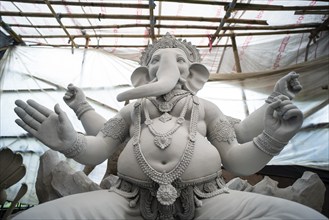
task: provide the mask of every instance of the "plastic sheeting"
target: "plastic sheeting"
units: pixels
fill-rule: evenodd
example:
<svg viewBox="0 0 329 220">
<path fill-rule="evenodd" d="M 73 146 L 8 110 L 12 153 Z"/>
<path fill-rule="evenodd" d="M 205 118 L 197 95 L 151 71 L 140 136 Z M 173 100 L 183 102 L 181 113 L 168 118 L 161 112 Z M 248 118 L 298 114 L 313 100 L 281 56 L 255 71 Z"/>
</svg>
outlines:
<svg viewBox="0 0 329 220">
<path fill-rule="evenodd" d="M 24 130 L 17 126 L 14 121 L 18 117 L 13 112 L 15 99 L 34 99 L 52 109 L 57 102 L 68 113 L 69 117 L 78 131 L 84 131 L 72 110 L 67 107 L 62 98 L 65 92 L 65 88 L 70 82 L 83 88 L 93 107 L 106 118 L 112 117 L 125 104 L 116 102 L 116 95 L 123 90 L 130 88 L 130 76 L 133 70 L 139 65 L 135 62 L 123 59 L 101 50 L 87 49 L 89 50 L 76 49 L 73 54 L 70 49 L 14 47 L 7 51 L 0 63 L 0 80 L 1 84 L 0 99 L 1 104 L 0 111 L 0 147 L 9 147 L 15 151 L 20 152 L 24 155 L 24 162 L 29 172 L 21 182 L 28 182 L 32 193 L 27 195 L 22 201 L 32 204 L 37 203 L 33 186 L 37 171 L 38 163 L 38 158 L 47 148 L 35 139 L 27 136 Z M 300 63 L 289 68 L 270 71 L 264 73 L 246 74 L 245 80 L 235 80 L 232 73 L 232 79 L 218 82 L 208 82 L 198 95 L 217 104 L 224 114 L 241 119 L 245 118 L 248 112 L 252 112 L 262 105 L 278 79 L 293 69 L 300 73 L 300 80 L 305 89 L 296 98 L 296 103 L 304 113 L 328 99 L 328 90 L 321 89 L 329 84 L 329 60 L 328 56 L 324 56 L 305 63 Z M 297 134 L 284 149 L 280 155 L 273 158 L 269 164 L 278 165 L 296 165 L 309 166 L 329 170 L 329 155 L 328 144 L 329 136 L 328 127 L 319 129 L 305 129 Z M 304 120 L 303 128 L 313 124 L 328 123 L 329 119 L 328 112 L 328 105 L 327 105 Z M 101 179 L 106 163 L 95 170 L 91 177 L 97 182 Z M 11 196 L 13 197 L 18 188 L 11 189 Z M 75 164 L 76 169 L 82 169 L 79 165 Z"/>
<path fill-rule="evenodd" d="M 94 14 L 125 15 L 136 16 L 136 19 L 110 19 L 66 18 L 60 19 L 64 26 L 115 26 L 114 28 L 100 29 L 96 28 L 76 29 L 68 29 L 70 35 L 75 36 L 83 33 L 90 36 L 111 34 L 118 35 L 113 37 L 91 37 L 88 45 L 115 45 L 105 49 L 109 52 L 118 56 L 138 61 L 142 48 L 122 48 L 116 45 L 147 45 L 150 41 L 147 28 L 136 26 L 142 24 L 150 25 L 150 21 L 139 19 L 138 15 L 148 16 L 150 12 L 149 8 L 127 8 L 113 7 L 58 5 L 53 4 L 53 8 L 57 14 Z M 298 34 L 285 34 L 258 36 L 247 35 L 251 32 L 268 32 L 263 30 L 250 30 L 246 29 L 235 31 L 235 34 L 248 34 L 244 36 L 235 37 L 239 50 L 239 55 L 243 72 L 262 71 L 266 69 L 278 68 L 297 63 L 304 60 L 305 54 L 305 49 L 309 39 L 310 33 Z M 229 18 L 238 19 L 261 20 L 267 21 L 269 26 L 273 26 L 314 23 L 323 23 L 328 15 L 316 14 L 295 14 L 295 10 L 233 10 Z M 227 14 L 223 5 L 203 4 L 196 4 L 181 2 L 152 1 L 155 5 L 154 16 L 172 16 L 181 17 L 185 16 L 211 18 L 222 18 Z M 234 59 L 232 59 L 232 48 L 213 47 L 200 49 L 202 59 L 212 73 L 218 72 L 222 73 L 235 71 Z M 68 38 L 43 38 L 39 36 L 47 36 L 66 35 L 62 28 L 33 28 L 11 25 L 14 32 L 22 36 L 37 36 L 38 38 L 24 38 L 26 45 L 50 45 L 55 44 L 70 45 Z M 215 33 L 215 29 L 179 28 L 160 27 L 155 29 L 155 33 L 163 35 L 169 32 L 174 35 L 178 36 L 182 34 L 199 35 L 203 37 L 191 37 L 188 41 L 195 45 L 208 45 L 209 38 L 203 36 L 210 36 Z M 50 13 L 48 6 L 44 4 L 34 4 L 36 3 L 1 1 L 0 6 L 0 11 L 42 13 Z M 298 0 L 239 0 L 238 3 L 268 5 L 289 7 L 290 6 L 327 6 L 328 2 L 312 0 L 308 1 Z M 48 17 L 2 16 L 3 21 L 8 24 L 39 25 L 59 25 L 55 18 Z M 154 24 L 169 25 L 208 26 L 217 27 L 220 22 L 171 20 L 156 20 Z M 223 37 L 215 40 L 214 45 L 231 45 L 230 37 Z M 320 47 L 311 51 L 310 58 L 321 56 L 325 47 Z M 147 4 L 149 1 L 135 0 L 125 0 L 124 3 Z M 80 45 L 85 46 L 85 38 L 78 37 L 73 40 Z M 262 26 L 254 25 L 228 23 L 224 26 Z M 145 37 L 132 37 L 122 38 L 121 35 L 139 35 Z M 130 24 L 130 28 L 116 28 L 116 25 L 125 25 Z M 105 1 L 101 0 L 94 2 L 105 3 L 119 1 Z M 316 47 L 319 45 L 312 42 L 311 46 Z M 79 2 L 91 2 L 87 0 L 79 0 Z M 322 32 L 318 36 L 325 39 Z M 222 0 L 222 2 L 233 2 L 230 0 Z M 258 59 L 262 55 L 267 59 Z"/>
</svg>

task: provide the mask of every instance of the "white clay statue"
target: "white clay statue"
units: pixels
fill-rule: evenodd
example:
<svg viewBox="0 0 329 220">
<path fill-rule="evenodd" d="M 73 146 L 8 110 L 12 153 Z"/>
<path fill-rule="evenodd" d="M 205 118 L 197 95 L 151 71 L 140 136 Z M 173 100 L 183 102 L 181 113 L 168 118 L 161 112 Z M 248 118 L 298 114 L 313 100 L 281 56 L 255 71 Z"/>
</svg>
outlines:
<svg viewBox="0 0 329 220">
<path fill-rule="evenodd" d="M 64 98 L 65 102 L 75 111 L 86 131 L 86 135 L 76 132 L 65 113 L 61 109 L 59 105 L 55 105 L 54 112 L 32 100 L 25 102 L 17 99 L 15 111 L 19 117 L 15 122 L 47 146 L 85 165 L 98 165 L 111 156 L 123 142 L 127 142 L 118 160 L 118 172 L 119 180 L 115 186 L 108 190 L 101 190 L 68 196 L 38 205 L 19 214 L 13 219 L 193 219 L 328 219 L 320 213 L 306 206 L 288 200 L 247 192 L 234 191 L 227 188 L 221 174 L 221 166 L 236 175 L 250 175 L 262 169 L 274 156 L 278 154 L 301 127 L 303 120 L 302 112 L 290 101 L 301 89 L 297 74 L 293 72 L 280 79 L 277 83 L 272 94 L 261 107 L 241 122 L 230 117 L 225 116 L 215 104 L 197 97 L 196 94 L 208 80 L 209 73 L 205 66 L 200 63 L 199 53 L 193 45 L 167 34 L 146 49 L 141 58 L 141 66 L 133 72 L 131 78 L 134 88 L 118 95 L 117 101 L 138 100 L 123 107 L 117 115 L 107 121 L 97 113 L 88 103 L 81 89 L 70 84 Z"/>
</svg>

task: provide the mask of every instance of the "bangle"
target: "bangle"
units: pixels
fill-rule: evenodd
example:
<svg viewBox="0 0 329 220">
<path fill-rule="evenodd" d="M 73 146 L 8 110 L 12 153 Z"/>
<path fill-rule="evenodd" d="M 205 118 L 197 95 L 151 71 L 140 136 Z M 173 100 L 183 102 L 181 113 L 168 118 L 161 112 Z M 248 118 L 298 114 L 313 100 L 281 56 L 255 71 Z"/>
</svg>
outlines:
<svg viewBox="0 0 329 220">
<path fill-rule="evenodd" d="M 274 98 L 280 95 L 281 95 L 281 93 L 274 91 L 275 92 L 271 92 L 273 93 L 264 101 L 269 104 L 273 102 L 274 102 Z"/>
<path fill-rule="evenodd" d="M 288 142 L 281 142 L 275 139 L 269 135 L 264 131 L 259 135 L 253 139 L 253 141 L 257 148 L 258 148 L 265 153 L 271 156 L 275 156 L 279 154 L 282 150 L 284 147 L 284 146 L 288 144 Z"/>
<path fill-rule="evenodd" d="M 84 101 L 85 102 L 80 103 L 76 109 L 75 112 L 78 118 L 79 119 L 80 119 L 82 115 L 86 112 L 90 110 L 94 110 L 94 109 L 88 102 Z"/>
<path fill-rule="evenodd" d="M 84 135 L 80 133 L 77 133 L 77 137 L 75 141 L 72 146 L 68 147 L 66 150 L 60 151 L 68 158 L 73 158 L 75 157 L 85 150 L 86 148 L 87 143 Z"/>
</svg>

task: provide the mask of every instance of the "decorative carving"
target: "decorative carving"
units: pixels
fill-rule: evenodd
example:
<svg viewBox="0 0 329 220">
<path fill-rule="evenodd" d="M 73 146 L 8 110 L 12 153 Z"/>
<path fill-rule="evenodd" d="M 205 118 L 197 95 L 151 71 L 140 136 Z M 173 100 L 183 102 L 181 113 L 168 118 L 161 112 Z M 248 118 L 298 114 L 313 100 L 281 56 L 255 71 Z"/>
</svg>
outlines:
<svg viewBox="0 0 329 220">
<path fill-rule="evenodd" d="M 159 40 L 158 40 L 153 44 L 148 45 L 148 46 L 142 54 L 140 61 L 141 66 L 147 66 L 154 52 L 159 49 L 166 48 L 178 48 L 184 51 L 186 55 L 190 62 L 200 62 L 201 58 L 200 57 L 199 51 L 197 50 L 195 46 L 185 40 L 179 39 L 177 39 L 169 33 L 167 33 Z"/>
<path fill-rule="evenodd" d="M 264 131 L 261 134 L 253 139 L 254 144 L 262 151 L 267 154 L 273 156 L 278 155 L 282 150 L 284 146 L 288 144 L 287 142 L 281 142 L 275 139 L 269 135 Z"/>
<path fill-rule="evenodd" d="M 85 150 L 87 143 L 85 138 L 83 134 L 79 133 L 77 133 L 77 137 L 75 141 L 71 147 L 68 147 L 68 149 L 61 151 L 67 158 L 74 158 L 79 155 L 79 154 Z"/>
<path fill-rule="evenodd" d="M 126 123 L 124 119 L 120 117 L 115 117 L 117 118 L 112 118 L 107 121 L 104 125 L 104 127 L 100 130 L 103 134 L 104 137 L 110 137 L 116 139 L 120 139 L 121 142 L 123 142 L 127 136 L 128 134 L 128 128 Z"/>
<path fill-rule="evenodd" d="M 209 140 L 211 141 L 215 139 L 220 142 L 225 141 L 223 142 L 228 142 L 233 141 L 236 137 L 236 135 L 233 127 L 231 123 L 224 119 L 220 118 L 218 118 L 213 129 L 211 131 L 208 136 Z"/>
<path fill-rule="evenodd" d="M 191 117 L 189 136 L 182 158 L 175 167 L 175 168 L 168 172 L 159 172 L 154 169 L 146 160 L 140 148 L 140 143 L 141 121 L 141 105 L 140 101 L 135 104 L 135 114 L 136 118 L 135 123 L 135 129 L 133 139 L 135 140 L 133 145 L 135 156 L 143 172 L 152 180 L 160 185 L 171 185 L 171 183 L 182 175 L 189 164 L 191 160 L 194 151 L 194 147 L 196 132 L 197 123 L 199 114 L 198 107 L 198 101 L 196 101 L 196 97 L 193 97 L 193 104 L 192 108 Z"/>
<path fill-rule="evenodd" d="M 153 122 L 150 118 L 149 113 L 147 108 L 144 108 L 145 119 L 146 117 L 145 123 L 150 131 L 154 137 L 154 143 L 162 150 L 166 148 L 171 144 L 172 136 L 178 129 L 183 123 L 185 120 L 185 116 L 190 99 L 186 97 L 186 101 L 184 106 L 179 117 L 177 119 L 175 124 L 173 128 L 172 128 L 168 131 L 164 133 L 161 133 L 156 130 L 153 126 Z M 165 116 L 161 116 L 159 120 L 162 120 L 162 122 L 171 117 Z M 164 115 L 169 115 L 168 113 L 164 113 Z"/>
</svg>

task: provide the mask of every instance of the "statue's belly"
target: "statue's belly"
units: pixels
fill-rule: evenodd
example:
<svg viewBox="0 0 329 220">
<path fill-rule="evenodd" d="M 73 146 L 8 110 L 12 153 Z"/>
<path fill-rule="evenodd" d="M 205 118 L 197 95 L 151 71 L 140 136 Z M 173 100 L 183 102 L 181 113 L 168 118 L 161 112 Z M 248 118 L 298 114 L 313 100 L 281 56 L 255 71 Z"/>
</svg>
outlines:
<svg viewBox="0 0 329 220">
<path fill-rule="evenodd" d="M 182 156 L 186 147 L 189 133 L 187 125 L 179 128 L 172 136 L 171 144 L 163 150 L 154 143 L 154 137 L 150 132 L 148 128 L 143 126 L 141 133 L 140 144 L 142 152 L 148 164 L 156 170 L 160 172 L 164 171 L 168 172 L 175 168 L 177 164 L 181 162 Z M 221 160 L 217 149 L 212 145 L 201 135 L 197 132 L 193 155 L 188 167 L 181 177 L 183 181 L 189 181 L 212 175 L 219 171 L 221 166 Z M 119 173 L 132 178 L 142 180 L 150 180 L 142 171 L 135 157 L 132 144 L 133 140 L 132 138 L 128 143 L 118 159 L 118 171 Z M 164 126 L 161 122 L 154 121 L 153 125 Z"/>
</svg>

